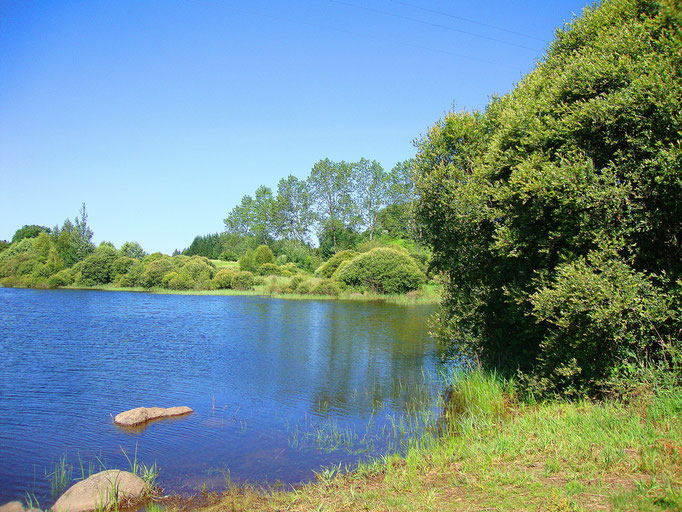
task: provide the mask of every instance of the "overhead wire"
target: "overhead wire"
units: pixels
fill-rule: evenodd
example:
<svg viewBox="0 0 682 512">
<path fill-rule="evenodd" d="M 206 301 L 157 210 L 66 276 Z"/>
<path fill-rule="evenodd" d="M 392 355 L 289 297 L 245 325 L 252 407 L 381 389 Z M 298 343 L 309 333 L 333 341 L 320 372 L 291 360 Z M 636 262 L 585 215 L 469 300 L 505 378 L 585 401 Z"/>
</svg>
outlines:
<svg viewBox="0 0 682 512">
<path fill-rule="evenodd" d="M 383 15 L 411 21 L 417 23 L 460 33 L 479 38 L 528 50 L 539 53 L 542 50 L 519 44 L 493 37 L 482 35 L 448 26 L 437 23 L 430 22 L 416 18 L 399 14 L 350 3 L 339 0 L 329 0 L 331 2 Z"/>
<path fill-rule="evenodd" d="M 549 41 L 539 37 L 532 35 L 497 26 L 485 23 L 475 20 L 455 15 L 448 13 L 398 0 L 390 0 L 391 2 L 427 12 L 474 24 L 504 32 L 514 35 L 531 39 L 548 44 Z"/>
<path fill-rule="evenodd" d="M 439 48 L 430 47 L 408 42 L 404 40 L 394 41 L 388 41 L 363 33 L 340 28 L 332 26 L 326 26 L 324 28 L 356 37 L 362 37 L 373 40 L 380 43 L 410 47 L 418 49 L 447 55 L 467 60 L 480 62 L 491 65 L 505 68 L 516 71 L 521 71 L 518 67 L 509 65 L 505 63 L 496 62 Z M 317 23 L 311 23 L 296 19 L 245 9 L 225 5 L 226 8 L 233 11 L 248 15 L 264 17 L 293 24 L 305 25 L 318 29 L 322 26 Z"/>
</svg>

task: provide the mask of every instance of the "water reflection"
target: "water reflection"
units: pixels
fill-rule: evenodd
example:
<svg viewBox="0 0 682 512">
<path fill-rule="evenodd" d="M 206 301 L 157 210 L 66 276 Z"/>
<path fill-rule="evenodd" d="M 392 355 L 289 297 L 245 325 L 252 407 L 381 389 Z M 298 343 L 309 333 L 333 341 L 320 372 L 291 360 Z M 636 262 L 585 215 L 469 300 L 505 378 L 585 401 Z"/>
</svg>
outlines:
<svg viewBox="0 0 682 512">
<path fill-rule="evenodd" d="M 121 450 L 131 453 L 137 448 L 139 458 L 149 464 L 156 461 L 162 469 L 160 481 L 167 491 L 188 491 L 202 485 L 225 485 L 220 472 L 229 471 L 233 480 L 297 482 L 311 477 L 321 465 L 358 460 L 358 454 L 330 452 L 290 442 L 293 427 L 328 423 L 341 430 L 365 427 L 371 414 L 381 421 L 400 414 L 425 391 L 417 385 L 436 373 L 439 359 L 438 347 L 427 338 L 426 320 L 433 308 L 345 302 L 291 301 L 254 297 L 181 296 L 60 290 L 54 291 L 0 289 L 0 345 L 5 361 L 0 377 L 0 502 L 20 498 L 27 489 L 49 502 L 49 487 L 44 476 L 45 468 L 66 454 L 70 461 L 98 459 L 125 470 L 127 462 Z M 140 405 L 151 406 L 189 405 L 196 412 L 189 417 L 150 424 L 144 429 L 125 431 L 114 427 L 111 415 Z"/>
</svg>

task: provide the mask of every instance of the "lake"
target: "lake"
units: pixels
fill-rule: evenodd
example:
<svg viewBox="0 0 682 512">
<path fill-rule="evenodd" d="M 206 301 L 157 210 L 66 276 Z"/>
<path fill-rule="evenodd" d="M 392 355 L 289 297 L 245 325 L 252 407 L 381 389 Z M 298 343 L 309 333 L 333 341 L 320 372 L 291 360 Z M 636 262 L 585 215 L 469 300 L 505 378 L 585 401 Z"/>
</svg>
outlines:
<svg viewBox="0 0 682 512">
<path fill-rule="evenodd" d="M 224 489 L 227 481 L 292 484 L 312 479 L 315 471 L 332 464 L 356 464 L 358 460 L 396 448 L 396 434 L 416 405 L 434 399 L 440 391 L 437 377 L 441 363 L 439 346 L 427 337 L 427 320 L 434 306 L 402 306 L 379 303 L 278 299 L 248 296 L 198 296 L 76 290 L 35 290 L 0 288 L 0 504 L 33 493 L 45 509 L 53 503 L 48 475 L 62 459 L 75 481 L 84 472 L 109 468 L 131 469 L 126 457 L 161 467 L 157 482 L 168 494 Z M 187 417 L 153 422 L 143 429 L 123 430 L 112 423 L 116 413 L 139 406 L 187 405 L 196 411 Z"/>
</svg>

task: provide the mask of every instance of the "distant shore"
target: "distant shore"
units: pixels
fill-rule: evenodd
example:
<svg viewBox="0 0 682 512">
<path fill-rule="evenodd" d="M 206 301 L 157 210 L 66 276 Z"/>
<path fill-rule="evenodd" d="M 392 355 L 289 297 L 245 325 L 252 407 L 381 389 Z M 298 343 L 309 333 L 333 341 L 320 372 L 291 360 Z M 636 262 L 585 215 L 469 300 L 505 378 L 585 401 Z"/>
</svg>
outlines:
<svg viewBox="0 0 682 512">
<path fill-rule="evenodd" d="M 288 294 L 270 293 L 266 290 L 267 285 L 256 286 L 251 290 L 220 289 L 216 290 L 176 290 L 161 288 L 154 288 L 148 289 L 141 287 L 120 287 L 111 284 L 91 287 L 73 286 L 62 287 L 57 289 L 74 290 L 125 291 L 158 294 L 189 295 L 238 296 L 258 296 L 291 300 L 333 300 L 363 302 L 382 302 L 403 305 L 438 305 L 441 298 L 441 287 L 437 285 L 427 284 L 422 289 L 404 294 L 396 294 L 360 293 L 351 291 L 343 292 L 339 295 Z"/>
</svg>

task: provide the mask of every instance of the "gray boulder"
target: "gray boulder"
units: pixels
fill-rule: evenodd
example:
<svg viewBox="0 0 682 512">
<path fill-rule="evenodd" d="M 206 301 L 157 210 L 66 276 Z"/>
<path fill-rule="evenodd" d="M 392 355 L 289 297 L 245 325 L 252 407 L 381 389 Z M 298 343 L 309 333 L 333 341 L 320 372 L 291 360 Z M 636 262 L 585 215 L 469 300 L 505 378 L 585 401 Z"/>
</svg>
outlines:
<svg viewBox="0 0 682 512">
<path fill-rule="evenodd" d="M 114 422 L 118 425 L 129 427 L 140 425 L 154 419 L 171 417 L 184 415 L 194 412 L 190 407 L 183 406 L 164 408 L 156 407 L 140 407 L 120 413 L 114 418 Z"/>
<path fill-rule="evenodd" d="M 139 501 L 149 490 L 149 486 L 140 478 L 132 473 L 118 470 L 107 470 L 93 475 L 69 488 L 57 501 L 52 508 L 52 512 L 88 512 L 105 509 L 116 504 Z"/>
</svg>

